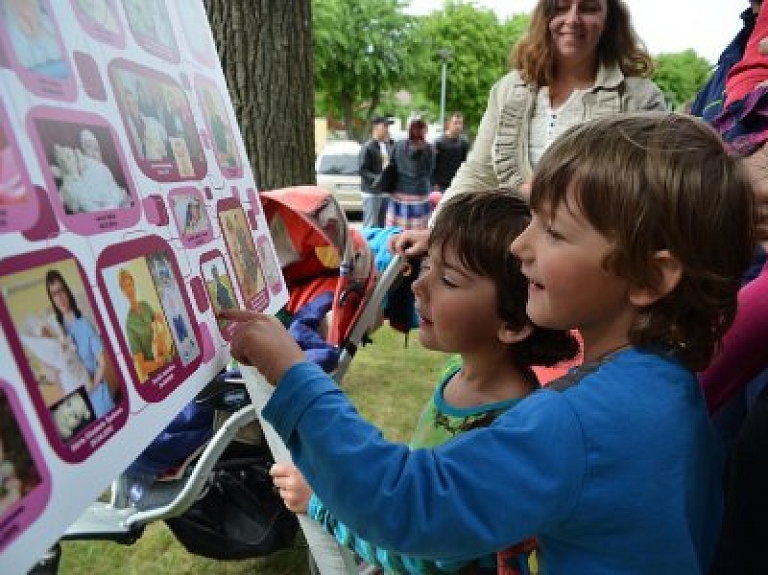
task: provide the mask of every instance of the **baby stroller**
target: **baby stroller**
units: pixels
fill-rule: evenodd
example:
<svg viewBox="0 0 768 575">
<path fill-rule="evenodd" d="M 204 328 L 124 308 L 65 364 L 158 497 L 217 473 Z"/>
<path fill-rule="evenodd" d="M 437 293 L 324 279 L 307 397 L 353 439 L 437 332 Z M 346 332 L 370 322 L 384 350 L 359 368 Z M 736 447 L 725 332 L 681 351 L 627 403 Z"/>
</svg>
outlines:
<svg viewBox="0 0 768 575">
<path fill-rule="evenodd" d="M 224 371 L 205 388 L 128 469 L 112 483 L 109 501 L 93 503 L 61 538 L 67 540 L 107 540 L 127 544 L 137 542 L 147 524 L 164 519 L 178 539 L 190 552 L 218 559 L 237 559 L 262 556 L 292 544 L 297 528 L 296 519 L 274 494 L 268 472 L 273 459 L 259 426 L 257 414 L 236 371 Z M 340 206 L 328 191 L 311 185 L 261 193 L 261 200 L 290 296 L 288 306 L 279 315 L 310 359 L 319 363 L 340 384 L 358 348 L 382 322 L 382 301 L 399 281 L 404 265 L 395 256 L 383 272 L 378 271 L 369 245 L 358 231 L 351 228 Z M 56 573 L 55 568 L 36 572 Z"/>
</svg>

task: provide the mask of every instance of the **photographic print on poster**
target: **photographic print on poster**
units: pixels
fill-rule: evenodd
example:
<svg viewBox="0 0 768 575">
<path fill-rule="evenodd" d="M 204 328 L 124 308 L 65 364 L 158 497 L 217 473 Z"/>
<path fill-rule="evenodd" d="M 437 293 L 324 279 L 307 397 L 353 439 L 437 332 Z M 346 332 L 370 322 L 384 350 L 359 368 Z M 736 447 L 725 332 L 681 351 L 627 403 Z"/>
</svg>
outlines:
<svg viewBox="0 0 768 575">
<path fill-rule="evenodd" d="M 0 232 L 25 230 L 36 222 L 38 217 L 39 205 L 27 172 L 25 163 L 20 152 L 3 103 L 0 100 Z"/>
<path fill-rule="evenodd" d="M 233 335 L 235 324 L 218 317 L 221 311 L 240 307 L 231 277 L 223 255 L 217 250 L 213 250 L 202 255 L 200 260 L 201 272 L 212 307 L 217 319 L 217 325 L 222 336 L 226 341 L 230 341 Z"/>
<path fill-rule="evenodd" d="M 193 316 L 186 291 L 173 253 L 167 243 L 159 236 L 148 236 L 106 248 L 99 257 L 97 264 L 98 284 L 108 302 L 107 307 L 138 394 L 147 402 L 159 402 L 194 373 L 201 360 L 198 327 L 192 320 Z M 137 254 L 127 259 L 126 254 Z"/>
<path fill-rule="evenodd" d="M 272 294 L 276 295 L 281 291 L 283 284 L 282 274 L 270 242 L 266 235 L 262 235 L 257 238 L 256 243 L 261 263 L 265 276 L 267 284 Z"/>
<path fill-rule="evenodd" d="M 124 424 L 127 414 L 125 387 L 101 319 L 97 311 L 91 291 L 75 258 L 61 247 L 4 259 L 0 271 L 0 286 L 3 304 L 1 319 L 12 350 L 51 445 L 64 460 L 77 462 L 86 459 Z"/>
<path fill-rule="evenodd" d="M 198 101 L 203 113 L 209 140 L 222 175 L 227 178 L 238 178 L 243 176 L 243 168 L 236 140 L 226 107 L 215 83 L 197 74 L 195 78 L 195 88 Z"/>
<path fill-rule="evenodd" d="M 169 194 L 169 202 L 182 244 L 186 248 L 195 248 L 213 240 L 213 233 L 204 198 L 200 191 L 192 187 L 173 189 Z"/>
<path fill-rule="evenodd" d="M 182 35 L 189 50 L 200 63 L 210 67 L 215 67 L 219 65 L 219 60 L 208 23 L 208 17 L 202 2 L 195 0 L 181 0 L 175 3 L 177 14 L 182 26 Z"/>
<path fill-rule="evenodd" d="M 134 186 L 113 129 L 106 120 L 94 114 L 47 107 L 38 107 L 31 110 L 27 120 L 28 128 L 44 174 L 51 203 L 59 219 L 71 230 L 82 235 L 88 235 L 132 227 L 139 221 L 141 211 Z"/>
<path fill-rule="evenodd" d="M 122 0 L 127 20 L 132 33 L 137 43 L 148 52 L 172 63 L 178 63 L 180 59 L 178 47 L 170 20 L 165 0 Z"/>
<path fill-rule="evenodd" d="M 170 329 L 170 333 L 182 364 L 186 366 L 198 356 L 200 352 L 198 342 L 190 321 L 180 287 L 180 279 L 176 274 L 171 264 L 169 251 L 156 251 L 146 256 L 147 263 L 160 299 L 162 308 Z"/>
<path fill-rule="evenodd" d="M 119 58 L 109 64 L 110 81 L 121 112 L 125 132 L 135 159 L 143 173 L 153 180 L 167 182 L 203 179 L 207 172 L 207 166 L 198 131 L 189 103 L 181 86 L 170 76 Z"/>
<path fill-rule="evenodd" d="M 0 40 L 6 57 L 24 86 L 31 92 L 39 96 L 70 101 L 76 99 L 76 84 L 67 53 L 55 18 L 49 0 L 0 0 Z"/>
<path fill-rule="evenodd" d="M 238 284 L 246 309 L 262 311 L 268 307 L 269 301 L 269 296 L 253 238 L 253 234 L 241 205 L 235 198 L 227 198 L 219 201 L 217 206 L 220 225 Z"/>
<path fill-rule="evenodd" d="M 49 501 L 51 488 L 50 475 L 14 391 L 8 382 L 0 379 L 0 552 L 37 519 Z"/>
<path fill-rule="evenodd" d="M 120 49 L 124 48 L 126 44 L 124 31 L 114 4 L 114 0 L 70 0 L 74 12 L 82 28 L 95 39 Z"/>
</svg>

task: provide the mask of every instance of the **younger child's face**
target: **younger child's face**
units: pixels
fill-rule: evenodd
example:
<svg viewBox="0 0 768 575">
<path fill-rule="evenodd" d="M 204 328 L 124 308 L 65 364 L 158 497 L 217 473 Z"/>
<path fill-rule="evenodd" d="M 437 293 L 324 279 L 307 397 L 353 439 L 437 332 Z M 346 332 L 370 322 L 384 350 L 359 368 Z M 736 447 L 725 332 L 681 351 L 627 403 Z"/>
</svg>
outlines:
<svg viewBox="0 0 768 575">
<path fill-rule="evenodd" d="M 480 275 L 467 269 L 461 264 L 454 251 L 448 247 L 432 246 L 428 255 L 422 263 L 421 274 L 412 286 L 419 318 L 419 341 L 428 349 L 445 352 L 466 354 L 476 350 L 487 350 L 490 346 L 503 345 L 497 336 L 505 324 L 497 312 L 498 301 L 496 285 L 489 277 Z"/>
<path fill-rule="evenodd" d="M 636 312 L 629 302 L 629 282 L 604 268 L 603 261 L 613 248 L 613 243 L 595 229 L 572 203 L 563 202 L 554 210 L 545 204 L 534 211 L 532 221 L 523 233 L 513 242 L 510 250 L 521 259 L 523 273 L 529 280 L 529 296 L 527 312 L 534 324 L 553 329 L 580 329 L 585 345 L 585 359 L 591 359 L 627 343 L 628 331 Z"/>
<path fill-rule="evenodd" d="M 752 154 L 743 160 L 745 166 L 755 195 L 755 203 L 758 215 L 758 220 L 757 239 L 764 247 L 768 249 L 768 144 L 765 144 Z"/>
</svg>

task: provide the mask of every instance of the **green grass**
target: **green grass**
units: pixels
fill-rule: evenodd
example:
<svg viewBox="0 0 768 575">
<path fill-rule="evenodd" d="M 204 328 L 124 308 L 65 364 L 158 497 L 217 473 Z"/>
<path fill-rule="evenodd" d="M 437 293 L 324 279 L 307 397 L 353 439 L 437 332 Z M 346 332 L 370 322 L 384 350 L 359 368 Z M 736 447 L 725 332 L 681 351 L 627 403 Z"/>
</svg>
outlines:
<svg viewBox="0 0 768 575">
<path fill-rule="evenodd" d="M 363 416 L 380 426 L 388 438 L 407 442 L 421 408 L 432 392 L 437 377 L 445 361 L 445 356 L 424 350 L 418 342 L 413 331 L 405 348 L 405 336 L 385 326 L 372 335 L 373 344 L 360 349 L 351 366 L 342 386 Z M 305 575 L 309 573 L 306 547 L 302 535 L 298 536 L 293 547 L 260 559 L 222 562 L 199 557 L 189 553 L 178 543 L 163 522 L 157 522 L 148 526 L 141 538 L 134 545 L 124 545 L 108 542 L 79 541 L 62 543 L 63 553 L 59 573 L 63 575 L 79 575 L 85 573 L 96 575 L 163 575 L 167 574 L 224 575 L 258 574 L 263 575 Z"/>
</svg>

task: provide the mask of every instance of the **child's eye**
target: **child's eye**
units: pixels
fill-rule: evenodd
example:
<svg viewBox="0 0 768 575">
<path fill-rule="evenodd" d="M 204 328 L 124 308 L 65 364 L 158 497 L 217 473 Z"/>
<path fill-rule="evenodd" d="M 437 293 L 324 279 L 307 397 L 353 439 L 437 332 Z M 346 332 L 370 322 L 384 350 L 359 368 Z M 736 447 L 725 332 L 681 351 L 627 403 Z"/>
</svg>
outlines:
<svg viewBox="0 0 768 575">
<path fill-rule="evenodd" d="M 557 240 L 562 240 L 563 238 L 562 234 L 561 234 L 555 229 L 550 225 L 545 226 L 545 233 L 551 238 Z"/>
<path fill-rule="evenodd" d="M 442 283 L 449 287 L 454 288 L 458 287 L 457 283 L 451 280 L 451 278 L 444 274 L 441 278 Z"/>
</svg>

